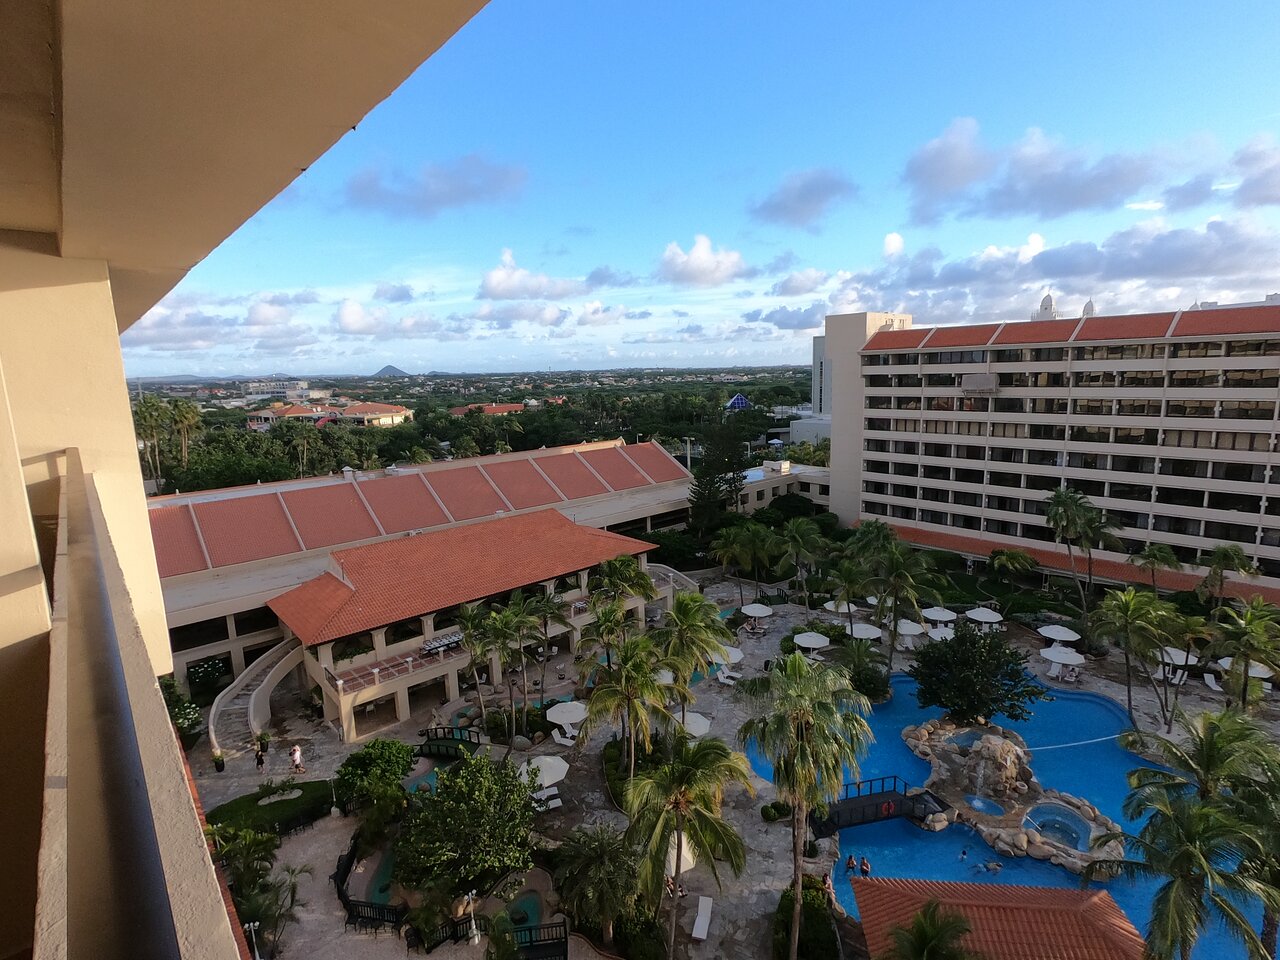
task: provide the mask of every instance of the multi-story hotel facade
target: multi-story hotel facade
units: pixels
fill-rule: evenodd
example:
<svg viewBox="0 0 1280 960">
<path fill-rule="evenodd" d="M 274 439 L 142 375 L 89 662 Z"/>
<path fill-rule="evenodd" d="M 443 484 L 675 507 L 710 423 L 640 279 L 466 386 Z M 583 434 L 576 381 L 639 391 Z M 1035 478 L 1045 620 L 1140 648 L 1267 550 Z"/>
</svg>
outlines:
<svg viewBox="0 0 1280 960">
<path fill-rule="evenodd" d="M 1123 316 L 1055 317 L 1048 302 L 1033 321 L 916 327 L 906 314 L 862 313 L 827 317 L 825 359 L 833 385 L 832 508 L 846 522 L 878 517 L 894 525 L 907 540 L 978 556 L 1008 545 L 1029 548 L 1045 567 L 1066 568 L 1067 561 L 1044 517 L 1045 499 L 1060 485 L 1078 489 L 1123 526 L 1115 532 L 1128 552 L 1153 542 L 1167 544 L 1188 567 L 1186 575 L 1164 575 L 1163 586 L 1182 588 L 1194 583 L 1197 561 L 1218 544 L 1239 544 L 1262 572 L 1244 591 L 1280 594 L 1280 472 L 1276 417 L 1280 399 L 1280 296 L 1259 303 Z M 1140 579 L 1122 552 L 1097 551 L 1097 573 L 1104 579 Z"/>
</svg>

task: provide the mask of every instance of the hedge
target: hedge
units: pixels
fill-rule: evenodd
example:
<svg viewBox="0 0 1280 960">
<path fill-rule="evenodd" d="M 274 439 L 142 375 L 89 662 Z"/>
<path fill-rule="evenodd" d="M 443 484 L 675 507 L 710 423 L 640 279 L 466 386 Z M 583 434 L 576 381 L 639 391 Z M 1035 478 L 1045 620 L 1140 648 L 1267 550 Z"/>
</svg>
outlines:
<svg viewBox="0 0 1280 960">
<path fill-rule="evenodd" d="M 828 896 L 819 877 L 806 874 L 803 879 L 802 910 L 798 960 L 829 960 L 838 954 L 838 940 L 830 912 Z M 773 957 L 777 960 L 786 960 L 789 954 L 790 936 L 794 899 L 793 888 L 789 885 L 781 894 L 773 925 Z"/>
</svg>

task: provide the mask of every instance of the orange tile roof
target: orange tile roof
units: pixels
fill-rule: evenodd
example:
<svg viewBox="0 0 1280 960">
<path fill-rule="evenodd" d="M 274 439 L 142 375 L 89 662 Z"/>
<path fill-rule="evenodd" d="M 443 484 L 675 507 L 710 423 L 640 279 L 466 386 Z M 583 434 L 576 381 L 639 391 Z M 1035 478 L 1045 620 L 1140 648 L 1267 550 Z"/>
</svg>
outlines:
<svg viewBox="0 0 1280 960">
<path fill-rule="evenodd" d="M 1101 317 L 1092 317 L 1085 320 L 1072 339 L 1076 342 L 1085 341 L 1150 339 L 1165 337 L 1172 323 L 1175 314 L 1171 312 Z"/>
<path fill-rule="evenodd" d="M 607 448 L 580 452 L 579 456 L 588 463 L 613 490 L 621 490 L 644 486 L 649 483 L 636 467 L 620 452 L 620 448 Z"/>
<path fill-rule="evenodd" d="M 478 410 L 487 415 L 503 415 L 513 413 L 523 412 L 525 408 L 523 403 L 473 403 L 450 408 L 448 412 L 454 416 L 461 416 L 472 410 Z"/>
<path fill-rule="evenodd" d="M 290 404 L 282 406 L 269 408 L 257 411 L 251 411 L 250 415 L 281 417 L 316 417 L 318 412 L 309 407 L 296 404 Z"/>
<path fill-rule="evenodd" d="M 408 409 L 402 406 L 373 402 L 364 402 L 351 405 L 340 410 L 341 415 L 350 417 L 388 415 L 409 413 Z"/>
<path fill-rule="evenodd" d="M 932 328 L 928 339 L 922 346 L 927 349 L 979 346 L 987 344 L 1001 325 L 992 323 L 990 324 L 961 324 Z"/>
<path fill-rule="evenodd" d="M 655 483 L 659 483 L 681 479 L 687 475 L 684 467 L 664 449 L 659 445 L 652 443 L 644 443 L 624 446 L 618 449 L 650 477 Z"/>
<path fill-rule="evenodd" d="M 639 555 L 653 548 L 652 544 L 574 523 L 557 510 L 549 509 L 474 523 L 334 552 L 331 557 L 332 571 L 272 599 L 266 604 L 309 646 L 326 643 L 338 638 L 576 572 L 622 555 Z"/>
<path fill-rule="evenodd" d="M 1069 341 L 1080 323 L 1080 319 L 1058 319 L 1054 320 L 1038 320 L 1004 324 L 992 341 L 992 345 L 1015 344 L 1054 343 Z"/>
<path fill-rule="evenodd" d="M 193 511 L 214 567 L 252 561 L 299 551 L 304 548 L 294 533 L 278 494 L 263 494 L 226 500 L 198 502 L 193 505 Z"/>
<path fill-rule="evenodd" d="M 577 454 L 569 453 L 537 458 L 536 464 L 568 499 L 577 499 L 600 495 L 608 492 L 608 488 L 589 470 Z"/>
<path fill-rule="evenodd" d="M 852 878 L 852 884 L 868 949 L 873 957 L 883 956 L 891 948 L 890 929 L 909 924 L 914 914 L 931 899 L 964 916 L 972 928 L 963 945 L 991 960 L 1143 960 L 1146 943 L 1107 891 L 887 878 Z"/>
<path fill-rule="evenodd" d="M 207 563 L 199 541 L 199 537 L 189 505 L 184 504 L 149 510 L 149 518 L 157 559 L 159 575 L 163 578 L 206 569 Z"/>
<path fill-rule="evenodd" d="M 467 520 L 494 515 L 510 509 L 478 468 L 469 465 L 423 475 L 455 520 Z"/>
<path fill-rule="evenodd" d="M 448 522 L 448 518 L 422 480 L 422 474 L 413 474 L 359 481 L 360 491 L 369 504 L 387 534 L 434 526 Z"/>
<path fill-rule="evenodd" d="M 563 499 L 528 460 L 512 460 L 503 462 L 494 462 L 483 466 L 484 471 L 516 510 L 561 503 Z"/>
<path fill-rule="evenodd" d="M 289 514 L 306 548 L 310 549 L 377 537 L 382 534 L 352 484 L 335 484 L 282 492 L 282 496 Z"/>
<path fill-rule="evenodd" d="M 994 549 L 1019 548 L 1032 556 L 1040 566 L 1070 573 L 1073 567 L 1064 547 L 1031 541 L 995 541 L 985 538 L 892 523 L 893 528 L 900 538 L 915 545 L 982 557 L 989 556 Z M 1151 574 L 1129 563 L 1095 556 L 1093 567 L 1095 578 L 1121 583 L 1151 584 Z M 1224 595 L 1245 599 L 1258 595 L 1272 603 L 1280 603 L 1280 589 L 1254 585 L 1247 581 L 1226 579 Z M 1161 589 L 1173 591 L 1193 590 L 1203 578 L 1193 573 L 1163 570 L 1157 571 L 1156 582 Z M 1086 569 L 1085 559 L 1077 554 L 1075 560 L 1077 572 L 1083 576 Z"/>
<path fill-rule="evenodd" d="M 931 328 L 909 328 L 897 330 L 884 330 L 878 331 L 868 340 L 863 350 L 895 350 L 912 349 L 920 345 Z"/>
<path fill-rule="evenodd" d="M 1199 309 L 1183 311 L 1171 336 L 1177 337 L 1218 336 L 1234 334 L 1280 334 L 1280 306 L 1269 305 L 1252 307 Z"/>
</svg>

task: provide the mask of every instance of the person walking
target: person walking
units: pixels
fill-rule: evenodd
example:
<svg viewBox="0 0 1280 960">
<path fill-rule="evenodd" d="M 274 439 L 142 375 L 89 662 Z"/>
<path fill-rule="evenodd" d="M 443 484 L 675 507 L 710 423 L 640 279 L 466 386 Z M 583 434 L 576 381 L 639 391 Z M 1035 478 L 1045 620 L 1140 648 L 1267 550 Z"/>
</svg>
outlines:
<svg viewBox="0 0 1280 960">
<path fill-rule="evenodd" d="M 265 772 L 265 757 L 260 746 L 255 748 L 255 766 L 258 773 L 262 773 Z"/>
<path fill-rule="evenodd" d="M 294 773 L 306 773 L 305 768 L 302 763 L 302 754 L 300 745 L 294 744 L 290 749 L 290 756 Z"/>
</svg>

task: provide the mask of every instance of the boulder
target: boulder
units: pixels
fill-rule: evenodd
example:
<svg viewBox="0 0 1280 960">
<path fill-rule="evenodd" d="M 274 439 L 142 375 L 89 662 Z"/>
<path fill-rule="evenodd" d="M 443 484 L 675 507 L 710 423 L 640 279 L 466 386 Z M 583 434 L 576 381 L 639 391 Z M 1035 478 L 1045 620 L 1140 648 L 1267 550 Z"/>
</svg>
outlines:
<svg viewBox="0 0 1280 960">
<path fill-rule="evenodd" d="M 533 744 L 529 739 L 521 735 L 517 735 L 512 738 L 511 745 L 514 750 L 528 750 L 532 748 Z"/>
<path fill-rule="evenodd" d="M 1015 850 L 1020 855 L 1025 856 L 1029 845 L 1029 839 L 1026 832 L 1017 832 L 1013 838 L 1013 846 Z"/>
<path fill-rule="evenodd" d="M 1038 860 L 1050 860 L 1053 856 L 1055 852 L 1053 848 L 1041 842 L 1029 842 L 1027 848 L 1027 855 Z"/>
<path fill-rule="evenodd" d="M 473 722 L 470 717 L 461 717 L 456 724 L 460 728 L 467 728 L 471 727 Z"/>
<path fill-rule="evenodd" d="M 532 738 L 532 742 L 534 745 L 538 745 L 544 742 L 546 738 L 545 734 L 540 731 L 539 732 L 535 732 Z"/>
</svg>

